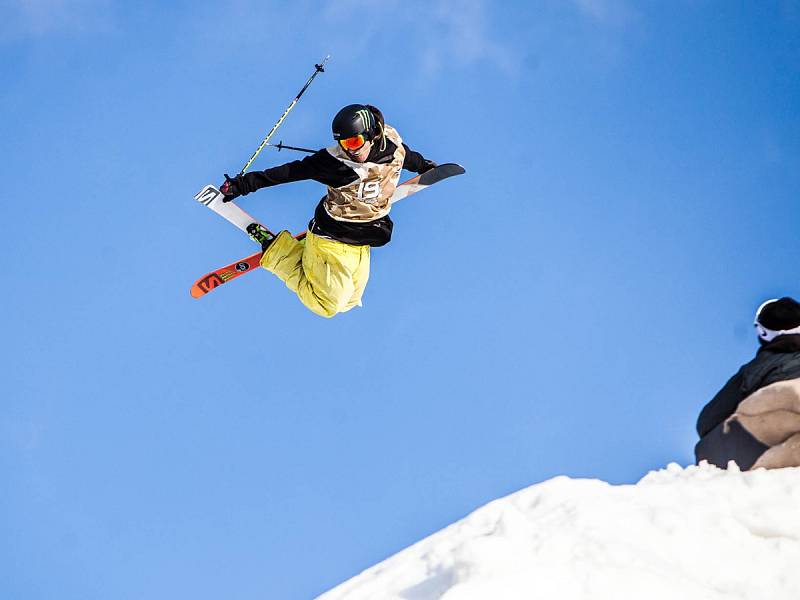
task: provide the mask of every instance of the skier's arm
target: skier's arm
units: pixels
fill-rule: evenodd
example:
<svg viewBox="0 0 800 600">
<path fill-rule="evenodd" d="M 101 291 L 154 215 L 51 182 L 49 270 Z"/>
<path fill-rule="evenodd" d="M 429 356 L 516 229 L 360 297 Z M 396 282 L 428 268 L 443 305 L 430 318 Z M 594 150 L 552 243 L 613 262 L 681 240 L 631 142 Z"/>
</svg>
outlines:
<svg viewBox="0 0 800 600">
<path fill-rule="evenodd" d="M 702 410 L 698 418 L 696 428 L 699 435 L 702 438 L 718 425 L 724 421 L 735 412 L 740 402 L 745 398 L 742 389 L 742 377 L 741 370 L 736 373 L 714 397 Z"/>
<path fill-rule="evenodd" d="M 292 182 L 311 179 L 316 179 L 320 171 L 320 163 L 325 160 L 325 156 L 330 156 L 323 150 L 299 160 L 293 161 L 261 171 L 257 171 L 244 174 L 240 179 L 241 183 L 239 189 L 242 196 L 262 188 Z"/>
<path fill-rule="evenodd" d="M 311 179 L 325 183 L 338 166 L 338 162 L 325 150 L 321 150 L 301 160 L 293 161 L 261 171 L 248 173 L 231 178 L 226 174 L 226 181 L 220 188 L 226 202 L 240 196 L 246 195 L 264 187 L 269 187 L 285 183 Z"/>
<path fill-rule="evenodd" d="M 427 160 L 418 152 L 411 150 L 404 142 L 403 146 L 405 150 L 405 157 L 403 165 L 403 169 L 418 173 L 423 173 L 437 166 L 433 161 Z"/>
</svg>

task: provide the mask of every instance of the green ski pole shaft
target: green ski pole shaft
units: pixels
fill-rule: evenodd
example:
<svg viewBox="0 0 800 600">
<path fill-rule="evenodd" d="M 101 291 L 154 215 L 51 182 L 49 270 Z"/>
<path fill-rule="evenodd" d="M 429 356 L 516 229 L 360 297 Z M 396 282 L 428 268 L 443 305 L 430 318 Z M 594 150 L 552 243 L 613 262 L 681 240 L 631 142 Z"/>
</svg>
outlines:
<svg viewBox="0 0 800 600">
<path fill-rule="evenodd" d="M 303 87 L 287 108 L 279 119 L 241 170 L 240 175 L 246 172 L 269 141 L 272 136 L 282 123 L 297 103 L 303 94 L 310 85 L 318 73 L 324 72 L 324 65 L 331 56 L 326 56 L 322 63 L 315 65 L 315 71 L 310 77 Z"/>
</svg>

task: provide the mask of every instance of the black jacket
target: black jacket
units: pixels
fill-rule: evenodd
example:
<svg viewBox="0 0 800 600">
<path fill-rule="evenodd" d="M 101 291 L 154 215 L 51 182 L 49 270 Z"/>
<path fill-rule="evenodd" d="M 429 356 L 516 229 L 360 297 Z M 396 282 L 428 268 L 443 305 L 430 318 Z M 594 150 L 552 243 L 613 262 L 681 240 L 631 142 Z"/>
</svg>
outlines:
<svg viewBox="0 0 800 600">
<path fill-rule="evenodd" d="M 697 431 L 701 438 L 706 435 L 735 412 L 740 402 L 759 389 L 776 382 L 800 378 L 800 334 L 779 336 L 759 349 L 754 359 L 740 368 L 737 372 L 702 410 L 697 421 Z"/>
<path fill-rule="evenodd" d="M 244 195 L 262 188 L 302 180 L 315 180 L 334 189 L 355 182 L 360 177 L 353 169 L 334 157 L 325 149 L 322 149 L 302 159 L 261 171 L 248 173 L 242 176 L 239 192 Z M 337 221 L 326 212 L 321 201 L 316 209 L 314 217 L 309 224 L 309 230 L 316 234 L 354 245 L 382 246 L 390 241 L 393 225 L 388 215 L 370 222 L 356 223 Z M 403 168 L 419 174 L 431 167 L 424 157 L 404 144 L 405 152 Z M 381 150 L 381 143 L 375 143 L 366 161 L 376 163 L 387 163 L 391 161 L 397 147 L 391 140 L 386 139 L 385 149 Z"/>
</svg>

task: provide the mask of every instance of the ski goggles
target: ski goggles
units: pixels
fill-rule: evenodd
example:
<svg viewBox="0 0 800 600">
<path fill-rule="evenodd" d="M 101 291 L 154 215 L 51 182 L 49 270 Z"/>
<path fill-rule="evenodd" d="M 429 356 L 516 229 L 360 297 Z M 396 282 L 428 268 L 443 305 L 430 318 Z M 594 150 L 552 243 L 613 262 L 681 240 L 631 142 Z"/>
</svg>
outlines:
<svg viewBox="0 0 800 600">
<path fill-rule="evenodd" d="M 363 147 L 367 140 L 366 136 L 363 134 L 359 134 L 345 139 L 338 140 L 339 145 L 344 149 L 350 151 L 356 151 Z"/>
</svg>

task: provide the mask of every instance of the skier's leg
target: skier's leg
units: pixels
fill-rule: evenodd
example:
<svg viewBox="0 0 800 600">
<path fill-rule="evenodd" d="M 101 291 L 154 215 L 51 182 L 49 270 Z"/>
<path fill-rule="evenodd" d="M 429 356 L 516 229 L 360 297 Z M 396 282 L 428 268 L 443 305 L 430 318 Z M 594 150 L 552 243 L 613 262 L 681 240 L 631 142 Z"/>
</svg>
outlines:
<svg viewBox="0 0 800 600">
<path fill-rule="evenodd" d="M 319 237 L 309 233 L 302 242 L 298 242 L 287 232 L 281 232 L 264 254 L 261 260 L 261 266 L 278 276 L 300 299 L 310 310 L 324 317 L 331 317 L 344 310 L 355 294 L 354 272 L 359 270 L 364 247 L 351 246 L 340 242 Z"/>
<path fill-rule="evenodd" d="M 309 285 L 308 292 L 313 297 L 305 299 L 301 296 L 301 300 L 308 306 L 318 303 L 326 314 L 323 316 L 332 316 L 340 312 L 344 312 L 360 304 L 360 300 L 368 276 L 369 258 L 369 246 L 354 246 L 308 233 L 303 258 L 303 266 Z M 366 266 L 366 277 L 363 271 Z M 368 256 L 365 263 L 364 255 Z"/>
<path fill-rule="evenodd" d="M 368 281 L 370 272 L 370 246 L 362 246 L 358 263 L 352 274 L 352 279 L 354 286 L 354 290 L 353 294 L 341 312 L 345 312 L 357 306 L 362 306 L 361 299 Z"/>
<path fill-rule="evenodd" d="M 289 232 L 284 230 L 280 232 L 262 256 L 260 263 L 263 268 L 273 273 L 286 283 L 289 288 L 296 292 L 296 282 L 302 275 L 302 258 L 304 247 L 304 243 L 295 239 Z"/>
</svg>

